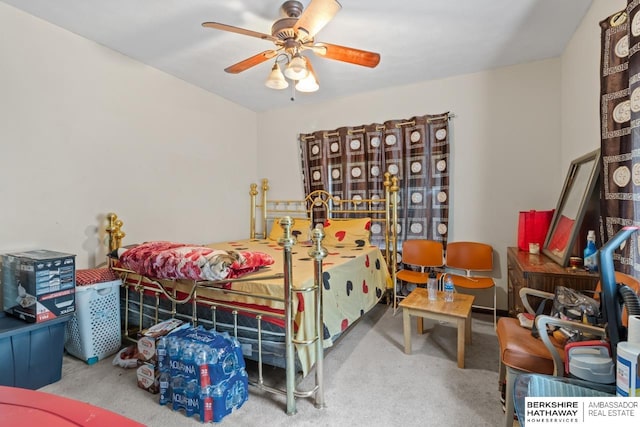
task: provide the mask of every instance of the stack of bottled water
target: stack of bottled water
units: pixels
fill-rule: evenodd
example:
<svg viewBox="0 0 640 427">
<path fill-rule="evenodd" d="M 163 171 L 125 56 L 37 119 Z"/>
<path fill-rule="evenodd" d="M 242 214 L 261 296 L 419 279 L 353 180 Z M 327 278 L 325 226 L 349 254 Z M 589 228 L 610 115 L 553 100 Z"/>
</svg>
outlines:
<svg viewBox="0 0 640 427">
<path fill-rule="evenodd" d="M 159 380 L 159 404 L 164 405 L 171 404 L 174 410 L 183 410 L 188 418 L 197 415 L 201 422 L 217 422 L 241 406 L 248 399 L 248 379 L 239 341 L 227 333 L 219 333 L 212 330 L 207 330 L 201 327 L 181 329 L 158 340 L 157 349 L 158 368 L 160 373 Z"/>
</svg>

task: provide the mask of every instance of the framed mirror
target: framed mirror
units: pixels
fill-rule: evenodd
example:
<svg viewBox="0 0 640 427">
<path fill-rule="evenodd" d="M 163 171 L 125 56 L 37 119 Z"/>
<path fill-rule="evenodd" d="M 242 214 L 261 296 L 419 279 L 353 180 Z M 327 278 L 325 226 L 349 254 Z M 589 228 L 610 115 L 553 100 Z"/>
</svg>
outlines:
<svg viewBox="0 0 640 427">
<path fill-rule="evenodd" d="M 598 149 L 576 159 L 571 162 L 545 241 L 543 248 L 543 253 L 563 267 L 567 266 L 571 254 L 580 255 L 574 248 L 578 236 L 582 226 L 583 219 L 591 203 L 594 190 L 598 181 L 600 169 L 600 150 Z"/>
</svg>

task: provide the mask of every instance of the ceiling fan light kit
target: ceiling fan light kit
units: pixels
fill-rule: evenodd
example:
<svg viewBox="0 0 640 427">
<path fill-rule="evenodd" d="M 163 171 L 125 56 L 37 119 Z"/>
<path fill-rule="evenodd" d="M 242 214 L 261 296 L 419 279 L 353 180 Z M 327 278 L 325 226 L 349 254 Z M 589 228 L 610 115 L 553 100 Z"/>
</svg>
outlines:
<svg viewBox="0 0 640 427">
<path fill-rule="evenodd" d="M 284 74 L 286 77 L 292 80 L 301 80 L 307 77 L 308 73 L 306 61 L 302 57 L 299 53 L 296 53 L 291 59 L 285 69 Z"/>
<path fill-rule="evenodd" d="M 289 85 L 280 69 L 280 67 L 276 61 L 273 66 L 270 74 L 265 83 L 268 88 L 279 90 L 287 88 Z"/>
<path fill-rule="evenodd" d="M 204 22 L 201 26 L 227 31 L 271 41 L 275 44 L 275 48 L 258 54 L 225 68 L 225 72 L 237 74 L 270 59 L 276 57 L 273 67 L 265 83 L 267 87 L 274 89 L 285 89 L 289 84 L 285 77 L 295 82 L 295 89 L 302 92 L 313 92 L 319 89 L 318 79 L 308 58 L 300 53 L 305 50 L 310 50 L 320 57 L 372 68 L 377 66 L 381 56 L 377 53 L 332 44 L 315 42 L 315 36 L 337 13 L 342 8 L 337 0 L 311 0 L 305 10 L 301 2 L 294 0 L 284 1 L 281 9 L 286 17 L 277 20 L 272 24 L 271 35 L 215 22 Z M 283 73 L 280 68 L 279 61 L 283 62 L 285 58 L 287 63 Z"/>
<path fill-rule="evenodd" d="M 316 75 L 314 71 L 308 58 L 305 58 L 307 64 L 308 74 L 306 77 L 296 83 L 295 87 L 297 91 L 307 93 L 314 92 L 319 89 L 319 83 Z"/>
<path fill-rule="evenodd" d="M 317 91 L 319 89 L 319 85 L 317 81 L 310 74 L 308 77 L 298 82 L 295 87 L 297 91 L 305 93 L 309 93 Z"/>
</svg>

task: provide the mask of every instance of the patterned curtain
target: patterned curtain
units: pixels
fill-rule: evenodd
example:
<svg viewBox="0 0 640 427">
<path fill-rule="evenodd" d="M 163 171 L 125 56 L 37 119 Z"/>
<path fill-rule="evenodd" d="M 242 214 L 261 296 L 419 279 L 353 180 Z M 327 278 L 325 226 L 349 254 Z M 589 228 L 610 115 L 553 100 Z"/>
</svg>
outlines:
<svg viewBox="0 0 640 427">
<path fill-rule="evenodd" d="M 603 226 L 603 242 L 608 241 L 623 226 L 640 224 L 640 210 L 637 205 L 640 200 L 640 112 L 640 20 L 639 8 L 640 0 L 628 1 L 627 10 L 616 13 L 601 22 L 601 144 L 602 165 L 601 172 L 601 218 Z M 636 232 L 629 241 L 613 254 L 615 270 L 638 276 L 640 275 L 640 267 L 638 253 L 638 236 Z"/>
<path fill-rule="evenodd" d="M 384 197 L 384 173 L 388 172 L 398 177 L 400 190 L 398 194 L 398 242 L 414 238 L 422 238 L 447 242 L 449 204 L 449 112 L 438 115 L 427 115 L 406 120 L 391 120 L 381 124 L 373 124 L 319 131 L 299 136 L 304 187 L 306 194 L 316 190 L 324 190 L 343 200 L 374 200 Z M 382 229 L 372 229 L 372 243 L 379 244 L 384 242 Z"/>
</svg>

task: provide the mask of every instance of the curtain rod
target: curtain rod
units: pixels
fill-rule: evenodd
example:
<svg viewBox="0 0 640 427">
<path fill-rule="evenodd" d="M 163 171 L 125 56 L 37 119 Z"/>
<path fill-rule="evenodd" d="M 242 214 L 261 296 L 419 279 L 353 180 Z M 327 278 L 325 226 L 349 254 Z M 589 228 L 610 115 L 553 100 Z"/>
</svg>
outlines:
<svg viewBox="0 0 640 427">
<path fill-rule="evenodd" d="M 447 114 L 427 119 L 427 123 L 431 123 L 438 120 L 445 119 L 449 120 L 456 117 L 455 113 L 449 113 Z M 358 129 L 350 129 L 346 131 L 350 135 L 361 133 L 364 133 L 366 130 L 366 126 Z M 412 121 L 403 122 L 396 124 L 395 127 L 398 128 L 408 125 L 415 125 L 415 120 L 410 120 Z M 338 136 L 340 132 L 334 131 L 336 132 L 325 132 L 322 137 Z M 312 134 L 308 134 L 301 137 L 302 140 L 305 141 L 309 139 L 313 139 L 316 137 Z M 374 128 L 378 131 L 382 130 L 386 130 L 386 127 L 383 125 L 379 125 Z"/>
</svg>

